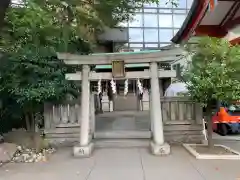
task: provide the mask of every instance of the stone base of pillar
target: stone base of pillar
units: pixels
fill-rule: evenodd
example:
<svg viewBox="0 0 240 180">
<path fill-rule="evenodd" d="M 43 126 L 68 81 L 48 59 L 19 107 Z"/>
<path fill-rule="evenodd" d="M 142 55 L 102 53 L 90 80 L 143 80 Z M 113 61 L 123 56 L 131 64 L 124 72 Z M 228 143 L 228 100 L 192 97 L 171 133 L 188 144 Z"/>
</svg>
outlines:
<svg viewBox="0 0 240 180">
<path fill-rule="evenodd" d="M 86 146 L 75 145 L 73 148 L 73 153 L 74 157 L 84 158 L 85 157 L 90 157 L 92 153 L 94 148 L 94 144 L 92 143 L 90 143 Z"/>
<path fill-rule="evenodd" d="M 152 141 L 150 144 L 150 146 L 152 154 L 162 156 L 170 154 L 170 145 L 167 143 L 165 143 L 161 145 L 156 144 Z"/>
<path fill-rule="evenodd" d="M 201 142 L 203 143 L 201 144 L 208 145 L 208 140 L 202 140 Z"/>
</svg>

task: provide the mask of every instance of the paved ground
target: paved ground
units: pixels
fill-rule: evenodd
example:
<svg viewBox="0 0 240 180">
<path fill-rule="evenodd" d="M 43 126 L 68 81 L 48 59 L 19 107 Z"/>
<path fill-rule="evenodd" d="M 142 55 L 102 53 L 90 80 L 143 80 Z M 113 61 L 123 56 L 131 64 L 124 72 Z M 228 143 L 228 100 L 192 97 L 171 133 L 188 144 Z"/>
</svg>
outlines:
<svg viewBox="0 0 240 180">
<path fill-rule="evenodd" d="M 53 156 L 49 162 L 30 164 L 9 164 L 0 168 L 0 180 L 44 180 L 42 179 L 51 180 L 134 180 L 182 180 L 240 180 L 240 161 L 232 160 L 227 161 L 225 160 L 196 160 L 181 147 L 174 146 L 176 147 L 172 147 L 172 154 L 166 157 L 157 157 L 150 154 L 147 149 L 142 148 L 138 149 L 137 148 L 131 149 L 96 149 L 92 157 L 84 159 L 76 159 L 72 157 L 70 153 L 71 149 L 64 149 L 60 150 Z M 236 142 L 226 142 L 224 143 L 240 151 L 240 145 L 236 144 Z"/>
<path fill-rule="evenodd" d="M 149 131 L 150 129 L 151 124 L 150 123 L 149 111 L 118 111 L 120 112 L 115 111 L 113 112 L 105 113 L 97 115 L 96 118 L 96 130 L 99 131 L 107 131 L 111 130 L 113 131 L 117 130 L 132 131 Z"/>
<path fill-rule="evenodd" d="M 240 134 L 230 134 L 226 136 L 222 136 L 216 133 L 213 133 L 213 139 L 217 140 L 221 140 L 234 141 L 240 141 Z"/>
</svg>

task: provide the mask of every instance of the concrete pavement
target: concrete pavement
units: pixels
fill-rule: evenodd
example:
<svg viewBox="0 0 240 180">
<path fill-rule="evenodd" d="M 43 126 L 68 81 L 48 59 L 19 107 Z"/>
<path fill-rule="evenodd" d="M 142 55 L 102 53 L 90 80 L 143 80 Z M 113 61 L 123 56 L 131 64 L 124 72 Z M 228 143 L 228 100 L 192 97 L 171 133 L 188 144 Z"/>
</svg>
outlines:
<svg viewBox="0 0 240 180">
<path fill-rule="evenodd" d="M 213 133 L 213 139 L 216 140 L 231 141 L 240 141 L 240 134 L 230 134 L 226 136 L 222 136 L 216 133 Z"/>
<path fill-rule="evenodd" d="M 49 162 L 30 164 L 9 164 L 0 168 L 0 180 L 26 180 L 30 179 L 39 180 L 45 179 L 54 180 L 134 180 L 132 179 L 139 180 L 188 180 L 238 180 L 240 177 L 240 161 L 232 160 L 227 161 L 225 160 L 196 160 L 181 147 L 179 146 L 172 146 L 172 154 L 165 157 L 159 157 L 151 155 L 147 149 L 143 148 L 134 148 L 126 149 L 122 148 L 114 149 L 96 149 L 92 157 L 84 159 L 77 159 L 72 157 L 70 153 L 72 149 L 65 149 L 59 150 L 56 154 L 52 156 Z M 236 143 L 227 142 L 229 146 L 236 147 Z M 240 146 L 236 149 L 240 151 Z"/>
</svg>

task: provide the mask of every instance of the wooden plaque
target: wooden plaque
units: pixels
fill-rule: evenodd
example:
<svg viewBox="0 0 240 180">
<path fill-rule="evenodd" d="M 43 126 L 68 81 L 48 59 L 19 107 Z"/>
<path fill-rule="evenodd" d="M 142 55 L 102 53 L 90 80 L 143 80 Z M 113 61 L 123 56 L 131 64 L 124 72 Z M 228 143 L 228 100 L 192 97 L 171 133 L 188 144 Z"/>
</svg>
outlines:
<svg viewBox="0 0 240 180">
<path fill-rule="evenodd" d="M 125 77 L 125 66 L 124 61 L 120 60 L 115 60 L 117 61 L 112 61 L 112 76 L 115 78 L 120 78 Z"/>
</svg>

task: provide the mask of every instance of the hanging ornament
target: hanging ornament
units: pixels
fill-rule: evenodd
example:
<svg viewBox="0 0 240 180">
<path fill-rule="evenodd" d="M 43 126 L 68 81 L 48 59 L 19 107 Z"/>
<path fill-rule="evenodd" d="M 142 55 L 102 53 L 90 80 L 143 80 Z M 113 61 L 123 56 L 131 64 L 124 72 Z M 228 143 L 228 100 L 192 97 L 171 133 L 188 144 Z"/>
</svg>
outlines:
<svg viewBox="0 0 240 180">
<path fill-rule="evenodd" d="M 128 79 L 125 80 L 124 89 L 124 95 L 126 96 L 128 92 Z"/>
<path fill-rule="evenodd" d="M 111 82 L 111 86 L 113 94 L 116 94 L 116 84 L 112 78 Z"/>
<path fill-rule="evenodd" d="M 140 94 L 143 94 L 143 87 L 139 79 L 137 80 L 137 84 Z"/>
<path fill-rule="evenodd" d="M 98 84 L 98 94 L 100 94 L 102 89 L 101 84 L 101 79 L 99 79 Z"/>
</svg>

